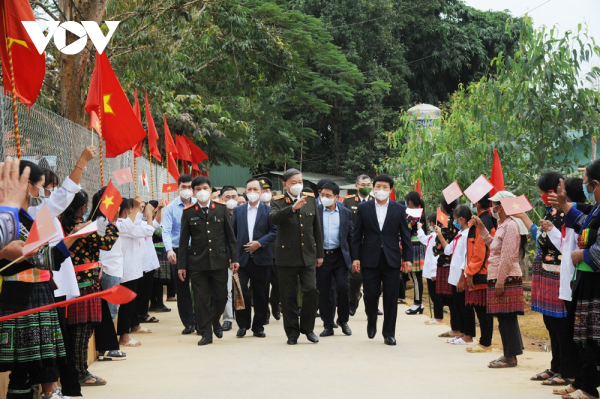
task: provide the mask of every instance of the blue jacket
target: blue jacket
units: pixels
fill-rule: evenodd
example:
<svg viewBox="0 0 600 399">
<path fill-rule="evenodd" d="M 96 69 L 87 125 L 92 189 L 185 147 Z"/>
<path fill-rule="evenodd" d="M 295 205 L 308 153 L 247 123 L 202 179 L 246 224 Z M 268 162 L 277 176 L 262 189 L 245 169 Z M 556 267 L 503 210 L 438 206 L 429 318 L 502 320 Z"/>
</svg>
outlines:
<svg viewBox="0 0 600 399">
<path fill-rule="evenodd" d="M 340 219 L 339 240 L 344 260 L 348 269 L 350 270 L 352 265 L 352 255 L 351 255 L 353 231 L 352 216 L 352 212 L 343 205 L 340 206 L 338 200 L 338 207 Z M 318 208 L 321 221 L 321 227 L 324 237 L 323 216 L 324 209 L 322 204 L 319 204 Z"/>
<path fill-rule="evenodd" d="M 269 221 L 270 206 L 263 203 L 259 202 L 253 235 L 253 240 L 258 241 L 262 246 L 253 253 L 253 260 L 256 265 L 267 266 L 273 265 L 273 258 L 270 244 L 276 239 L 277 227 Z M 247 266 L 249 258 L 249 253 L 245 251 L 244 246 L 250 241 L 249 237 L 247 217 L 248 204 L 244 204 L 233 209 L 232 224 L 237 242 L 239 262 L 241 267 Z"/>
<path fill-rule="evenodd" d="M 380 232 L 375 206 L 376 200 L 372 200 L 358 205 L 357 210 L 352 243 L 353 249 L 352 255 L 354 260 L 360 260 L 360 268 L 374 268 L 378 267 L 382 249 L 388 264 L 394 268 L 400 268 L 402 262 L 412 262 L 413 256 L 411 241 L 411 234 L 407 222 L 405 206 L 390 200 L 384 224 Z M 401 238 L 402 250 L 400 249 L 399 238 Z"/>
</svg>

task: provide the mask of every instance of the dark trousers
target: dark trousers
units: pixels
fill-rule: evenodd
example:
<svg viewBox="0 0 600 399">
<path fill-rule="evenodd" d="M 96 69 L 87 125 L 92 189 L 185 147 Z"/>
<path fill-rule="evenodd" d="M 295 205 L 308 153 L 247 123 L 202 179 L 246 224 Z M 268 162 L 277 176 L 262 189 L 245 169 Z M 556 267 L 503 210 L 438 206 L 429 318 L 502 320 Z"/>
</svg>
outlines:
<svg viewBox="0 0 600 399">
<path fill-rule="evenodd" d="M 165 285 L 162 281 L 158 279 L 154 279 L 152 285 L 152 292 L 150 298 L 150 308 L 159 308 L 164 306 L 163 296 L 164 292 L 163 286 Z M 172 283 L 172 279 L 169 283 L 170 284 Z"/>
<path fill-rule="evenodd" d="M 280 296 L 280 292 L 278 276 L 277 267 L 274 263 L 270 268 L 270 277 L 269 277 L 271 288 L 270 294 L 269 301 L 271 308 L 271 313 L 275 312 L 279 312 Z"/>
<path fill-rule="evenodd" d="M 62 391 L 65 396 L 81 396 L 81 388 L 78 377 L 77 369 L 75 365 L 74 354 L 74 349 L 72 346 L 72 341 L 69 335 L 70 331 L 67 327 L 65 313 L 66 307 L 60 307 L 55 310 L 57 310 L 59 321 L 66 353 L 66 363 L 64 363 L 59 366 L 60 380 Z M 66 300 L 66 296 L 63 296 L 54 298 L 57 303 Z"/>
<path fill-rule="evenodd" d="M 149 303 L 153 288 L 154 275 L 154 271 L 150 271 L 148 272 L 144 272 L 142 277 L 139 283 L 138 290 L 139 294 L 136 298 L 136 305 L 138 314 L 140 317 L 148 315 Z"/>
<path fill-rule="evenodd" d="M 524 349 L 518 321 L 516 314 L 510 314 L 502 315 L 497 315 L 498 321 L 498 327 L 501 337 L 504 352 L 504 356 L 517 356 L 522 354 Z"/>
<path fill-rule="evenodd" d="M 338 320 L 343 323 L 347 323 L 349 319 L 349 271 L 345 263 L 341 250 L 332 254 L 326 254 L 322 265 L 316 269 L 316 275 L 317 289 L 319 292 L 319 308 L 320 316 L 326 329 L 333 329 L 334 321 L 337 301 Z M 335 297 L 332 293 L 332 282 L 335 282 Z"/>
<path fill-rule="evenodd" d="M 551 370 L 557 373 L 560 373 L 563 378 L 576 378 L 579 373 L 579 365 L 576 345 L 573 340 L 573 321 L 567 317 L 563 318 L 557 318 L 544 315 L 543 318 L 545 325 L 549 332 L 552 352 Z"/>
<path fill-rule="evenodd" d="M 444 304 L 441 296 L 436 293 L 436 282 L 430 279 L 427 279 L 428 294 L 433 304 L 433 313 L 435 319 L 443 319 L 443 312 Z"/>
<path fill-rule="evenodd" d="M 118 314 L 117 329 L 117 334 L 121 336 L 129 333 L 131 328 L 139 325 L 139 319 L 137 311 L 136 303 L 135 299 L 128 303 L 120 305 Z M 141 278 L 120 284 L 123 286 L 130 289 L 138 294 L 138 284 L 141 280 Z"/>
<path fill-rule="evenodd" d="M 109 303 L 102 298 L 102 319 L 100 324 L 94 325 L 96 350 L 101 353 L 113 350 L 119 350 L 120 347 L 117 335 L 108 304 Z"/>
<path fill-rule="evenodd" d="M 71 340 L 71 347 L 74 349 L 73 354 L 74 362 L 77 372 L 77 378 L 80 380 L 84 378 L 89 374 L 87 361 L 88 359 L 88 348 L 90 339 L 93 333 L 94 326 L 90 323 L 80 324 L 72 324 L 68 325 L 69 332 L 69 336 Z"/>
<path fill-rule="evenodd" d="M 405 274 L 404 273 L 400 273 L 400 277 L 398 295 L 398 299 L 406 300 L 406 281 L 404 278 Z"/>
<path fill-rule="evenodd" d="M 359 272 L 351 272 L 349 280 L 349 291 L 350 305 L 356 309 L 358 306 L 358 300 L 362 283 L 362 274 Z"/>
<path fill-rule="evenodd" d="M 227 302 L 227 285 L 229 277 L 227 268 L 202 271 L 194 269 L 188 271 L 188 277 L 191 283 L 194 299 L 194 307 L 199 333 L 204 337 L 212 337 L 214 328 L 220 327 L 220 319 L 225 309 Z M 178 300 L 180 299 L 178 290 Z"/>
<path fill-rule="evenodd" d="M 398 293 L 400 281 L 400 269 L 390 267 L 382 251 L 378 266 L 374 268 L 361 268 L 365 298 L 365 308 L 368 320 L 368 325 L 371 329 L 376 327 L 379 298 L 381 293 L 381 285 L 383 282 L 383 310 L 384 316 L 383 329 L 382 333 L 384 337 L 395 337 L 396 322 L 398 305 L 397 306 Z"/>
<path fill-rule="evenodd" d="M 315 323 L 315 315 L 318 307 L 319 295 L 316 286 L 316 266 L 277 266 L 279 281 L 282 309 L 284 321 L 284 329 L 288 338 L 298 338 L 300 333 L 307 334 L 313 332 Z M 298 320 L 298 278 L 302 295 L 302 308 L 300 314 L 300 323 Z M 326 291 L 330 294 L 330 286 Z"/>
<path fill-rule="evenodd" d="M 452 314 L 452 317 L 457 319 L 457 322 L 459 327 L 459 331 L 463 334 L 474 337 L 475 335 L 475 317 L 473 312 L 467 312 L 465 302 L 465 294 L 464 289 L 462 292 L 458 292 L 455 286 L 452 287 L 453 294 L 452 296 L 455 310 L 455 314 Z"/>
<path fill-rule="evenodd" d="M 448 306 L 450 313 L 450 319 L 451 329 L 454 331 L 459 331 L 460 329 L 459 319 L 457 314 L 458 310 L 456 309 L 454 301 L 452 295 L 439 295 L 442 303 L 442 310 L 444 306 Z"/>
<path fill-rule="evenodd" d="M 177 275 L 173 275 L 173 269 L 171 269 L 171 279 L 168 283 L 164 284 L 162 284 L 167 286 L 167 298 L 171 298 L 176 296 L 176 288 L 175 281 L 178 277 Z"/>
<path fill-rule="evenodd" d="M 485 346 L 491 346 L 493 333 L 493 317 L 487 314 L 487 310 L 485 306 L 480 306 L 466 305 L 466 311 L 469 317 L 473 317 L 473 332 L 475 332 L 475 326 L 474 313 L 476 313 L 480 326 L 480 337 L 479 341 L 480 345 Z M 471 335 L 471 336 L 475 337 L 475 335 Z M 470 335 L 469 333 L 465 334 Z"/>
<path fill-rule="evenodd" d="M 268 290 L 271 265 L 266 266 L 256 265 L 251 256 L 246 265 L 238 269 L 238 275 L 240 282 L 245 305 L 245 309 L 241 310 L 235 310 L 235 316 L 239 328 L 251 329 L 254 332 L 260 332 L 264 331 L 264 324 L 266 320 L 268 312 Z M 252 320 L 252 315 L 251 296 L 252 296 L 254 308 L 254 317 Z M 248 285 L 249 281 L 251 285 L 251 291 Z"/>
<path fill-rule="evenodd" d="M 598 364 L 600 364 L 600 347 L 594 342 L 588 341 L 585 346 L 577 345 L 579 357 L 581 364 L 581 369 L 580 374 L 581 378 L 574 383 L 575 387 L 595 397 L 599 397 L 599 392 L 597 388 L 600 386 L 600 372 L 598 369 Z"/>
<path fill-rule="evenodd" d="M 35 371 L 21 370 L 14 370 L 10 373 L 9 378 L 8 390 L 6 398 L 9 399 L 28 399 L 34 397 L 31 390 L 33 385 L 57 382 L 60 374 L 58 367 L 43 367 Z"/>
<path fill-rule="evenodd" d="M 187 272 L 185 280 L 183 281 L 179 278 L 177 265 L 171 265 L 173 271 L 176 290 L 178 311 L 181 322 L 185 327 L 194 326 L 194 312 L 190 288 L 190 271 Z M 173 248 L 174 252 L 178 255 L 178 248 Z"/>
</svg>

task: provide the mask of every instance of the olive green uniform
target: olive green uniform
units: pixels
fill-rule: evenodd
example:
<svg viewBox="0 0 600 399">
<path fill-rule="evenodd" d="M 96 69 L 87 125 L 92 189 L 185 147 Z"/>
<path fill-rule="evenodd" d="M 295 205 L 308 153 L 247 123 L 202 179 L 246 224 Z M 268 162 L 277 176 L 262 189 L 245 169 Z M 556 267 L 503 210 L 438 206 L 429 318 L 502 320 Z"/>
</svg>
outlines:
<svg viewBox="0 0 600 399">
<path fill-rule="evenodd" d="M 178 270 L 187 270 L 192 288 L 196 320 L 201 336 L 212 336 L 214 328 L 221 328 L 220 319 L 227 303 L 227 297 L 228 269 L 230 265 L 230 258 L 232 263 L 238 263 L 238 255 L 235 235 L 231 224 L 229 212 L 226 206 L 222 203 L 210 201 L 207 207 L 207 214 L 199 203 L 193 204 L 185 208 L 182 215 L 180 241 L 178 259 Z M 191 242 L 188 247 L 190 236 Z"/>
<path fill-rule="evenodd" d="M 298 338 L 301 333 L 306 334 L 314 332 L 315 316 L 318 306 L 319 294 L 316 288 L 316 258 L 324 258 L 323 239 L 317 204 L 313 193 L 303 192 L 298 199 L 306 195 L 306 204 L 301 208 L 295 211 L 291 208 L 295 202 L 289 194 L 277 196 L 272 199 L 269 220 L 277 226 L 276 251 L 275 255 L 279 280 L 282 309 L 284 320 L 284 328 L 288 338 Z M 303 304 L 300 316 L 300 323 L 298 322 L 297 301 L 297 292 L 298 276 L 300 280 Z"/>
<path fill-rule="evenodd" d="M 349 280 L 349 289 L 350 305 L 351 313 L 355 312 L 358 306 L 359 296 L 362 283 L 362 276 L 360 272 L 351 272 Z M 352 221 L 354 225 L 357 209 L 358 204 L 361 203 L 361 199 L 356 195 L 348 195 L 343 201 L 344 206 L 352 212 Z M 371 199 L 371 197 L 367 197 L 367 201 Z"/>
</svg>

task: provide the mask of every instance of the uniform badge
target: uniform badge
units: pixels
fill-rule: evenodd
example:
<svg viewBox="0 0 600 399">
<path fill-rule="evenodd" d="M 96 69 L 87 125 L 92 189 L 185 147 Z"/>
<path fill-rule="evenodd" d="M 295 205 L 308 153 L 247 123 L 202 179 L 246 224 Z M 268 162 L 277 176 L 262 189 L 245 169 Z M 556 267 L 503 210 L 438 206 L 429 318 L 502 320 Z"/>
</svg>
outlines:
<svg viewBox="0 0 600 399">
<path fill-rule="evenodd" d="M 215 205 L 216 204 L 212 203 L 211 209 L 215 209 Z"/>
<path fill-rule="evenodd" d="M 291 202 L 289 197 L 286 197 L 286 203 L 288 204 L 292 203 Z"/>
<path fill-rule="evenodd" d="M 197 204 L 195 207 L 196 212 L 197 211 L 199 211 L 199 207 Z"/>
</svg>

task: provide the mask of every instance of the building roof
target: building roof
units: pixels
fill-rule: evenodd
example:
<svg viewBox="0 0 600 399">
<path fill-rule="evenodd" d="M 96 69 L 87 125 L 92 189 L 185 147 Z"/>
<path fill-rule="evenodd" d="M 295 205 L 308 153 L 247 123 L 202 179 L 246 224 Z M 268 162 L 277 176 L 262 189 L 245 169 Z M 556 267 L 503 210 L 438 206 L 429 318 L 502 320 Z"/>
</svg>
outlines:
<svg viewBox="0 0 600 399">
<path fill-rule="evenodd" d="M 349 189 L 342 186 L 352 186 L 349 188 L 355 188 L 353 184 L 348 183 L 345 178 L 338 176 L 308 172 L 302 172 L 303 180 L 306 180 L 316 185 L 320 179 L 327 178 L 331 179 L 342 189 Z M 282 171 L 270 171 L 269 173 L 276 175 L 281 176 L 285 173 Z"/>
</svg>

